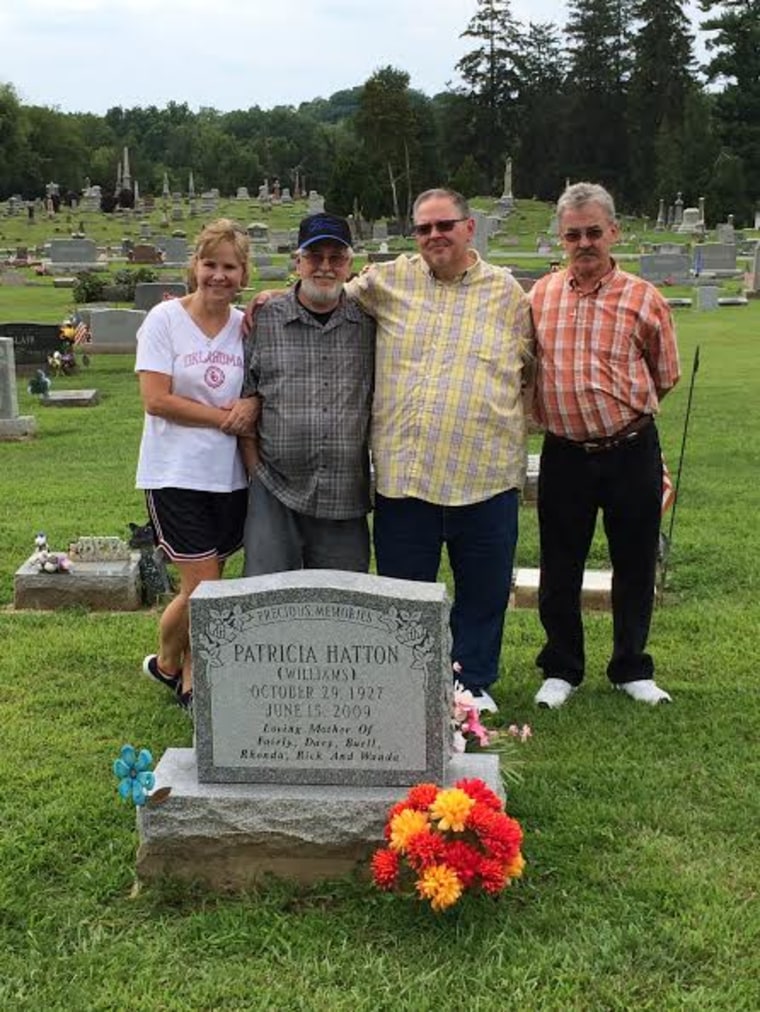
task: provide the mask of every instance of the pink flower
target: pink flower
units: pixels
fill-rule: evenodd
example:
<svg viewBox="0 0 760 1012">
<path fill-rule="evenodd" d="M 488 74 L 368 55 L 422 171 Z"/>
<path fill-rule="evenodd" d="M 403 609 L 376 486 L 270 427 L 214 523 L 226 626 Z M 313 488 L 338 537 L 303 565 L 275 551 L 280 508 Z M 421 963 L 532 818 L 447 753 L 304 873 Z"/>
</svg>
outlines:
<svg viewBox="0 0 760 1012">
<path fill-rule="evenodd" d="M 482 747 L 489 743 L 489 735 L 487 730 L 480 721 L 480 717 L 478 709 L 474 707 L 469 709 L 461 726 L 462 732 L 471 734 L 475 736 Z"/>
<path fill-rule="evenodd" d="M 532 730 L 529 724 L 522 725 L 513 724 L 507 729 L 507 733 L 511 736 L 519 739 L 522 743 L 532 737 Z"/>
</svg>

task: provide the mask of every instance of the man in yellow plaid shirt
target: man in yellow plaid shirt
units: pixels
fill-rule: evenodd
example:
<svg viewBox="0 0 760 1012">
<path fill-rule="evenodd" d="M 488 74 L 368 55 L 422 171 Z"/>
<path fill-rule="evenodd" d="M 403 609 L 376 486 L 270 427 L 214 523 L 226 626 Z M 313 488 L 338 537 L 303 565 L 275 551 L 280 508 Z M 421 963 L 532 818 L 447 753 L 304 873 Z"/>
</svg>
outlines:
<svg viewBox="0 0 760 1012">
<path fill-rule="evenodd" d="M 413 205 L 414 228 L 419 254 L 376 265 L 347 284 L 347 293 L 377 320 L 376 372 L 371 437 L 377 489 L 373 531 L 378 574 L 399 578 L 433 582 L 438 576 L 442 547 L 446 545 L 454 581 L 454 600 L 451 614 L 452 656 L 462 684 L 472 691 L 479 709 L 497 709 L 487 689 L 496 680 L 517 535 L 518 491 L 524 479 L 526 435 L 522 398 L 526 368 L 532 358 L 533 338 L 527 297 L 507 269 L 485 263 L 469 244 L 476 226 L 463 196 L 451 190 L 435 189 L 423 192 Z"/>
</svg>

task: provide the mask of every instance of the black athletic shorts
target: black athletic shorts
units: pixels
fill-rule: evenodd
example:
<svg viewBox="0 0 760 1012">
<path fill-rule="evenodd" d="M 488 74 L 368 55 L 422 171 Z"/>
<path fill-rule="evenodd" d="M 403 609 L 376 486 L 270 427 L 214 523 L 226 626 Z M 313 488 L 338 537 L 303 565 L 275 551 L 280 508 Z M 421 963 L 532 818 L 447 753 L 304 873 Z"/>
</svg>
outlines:
<svg viewBox="0 0 760 1012">
<path fill-rule="evenodd" d="M 146 502 L 156 535 L 156 542 L 173 562 L 190 562 L 216 557 L 223 561 L 242 546 L 247 505 L 248 489 L 244 488 L 230 492 L 210 492 L 169 487 L 165 488 L 146 490 Z"/>
</svg>

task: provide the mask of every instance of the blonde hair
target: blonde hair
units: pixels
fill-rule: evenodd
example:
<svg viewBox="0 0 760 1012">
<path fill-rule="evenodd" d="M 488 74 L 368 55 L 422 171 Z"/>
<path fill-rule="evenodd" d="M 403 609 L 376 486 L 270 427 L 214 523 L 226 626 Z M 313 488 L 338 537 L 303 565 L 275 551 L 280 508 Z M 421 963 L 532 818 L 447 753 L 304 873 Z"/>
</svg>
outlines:
<svg viewBox="0 0 760 1012">
<path fill-rule="evenodd" d="M 191 258 L 188 269 L 188 292 L 194 292 L 197 286 L 196 273 L 197 262 L 213 253 L 223 242 L 229 242 L 233 247 L 235 254 L 243 269 L 241 287 L 246 287 L 249 279 L 249 266 L 250 240 L 246 231 L 235 221 L 225 218 L 221 218 L 205 226 L 197 238 L 194 251 Z"/>
</svg>

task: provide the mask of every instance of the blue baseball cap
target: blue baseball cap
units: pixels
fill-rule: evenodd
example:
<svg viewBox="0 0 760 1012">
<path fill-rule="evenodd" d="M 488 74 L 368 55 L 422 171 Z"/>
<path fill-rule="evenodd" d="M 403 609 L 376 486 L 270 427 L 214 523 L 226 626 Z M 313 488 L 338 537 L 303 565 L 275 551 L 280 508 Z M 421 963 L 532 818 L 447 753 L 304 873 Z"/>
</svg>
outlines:
<svg viewBox="0 0 760 1012">
<path fill-rule="evenodd" d="M 350 248 L 352 240 L 350 229 L 345 219 L 328 213 L 318 213 L 305 218 L 300 222 L 298 237 L 298 249 L 304 249 L 317 242 L 325 240 L 331 240 L 339 242 Z"/>
</svg>

